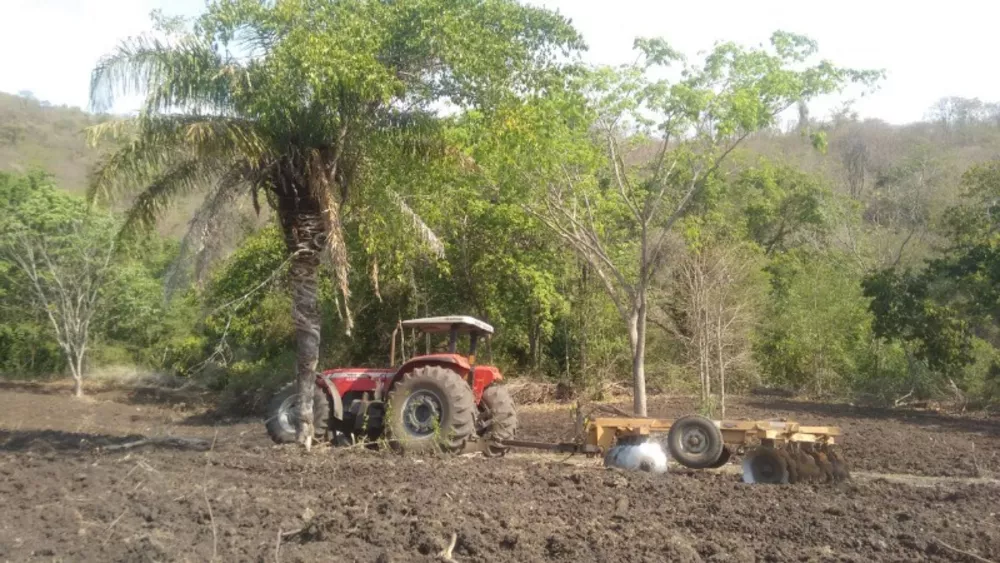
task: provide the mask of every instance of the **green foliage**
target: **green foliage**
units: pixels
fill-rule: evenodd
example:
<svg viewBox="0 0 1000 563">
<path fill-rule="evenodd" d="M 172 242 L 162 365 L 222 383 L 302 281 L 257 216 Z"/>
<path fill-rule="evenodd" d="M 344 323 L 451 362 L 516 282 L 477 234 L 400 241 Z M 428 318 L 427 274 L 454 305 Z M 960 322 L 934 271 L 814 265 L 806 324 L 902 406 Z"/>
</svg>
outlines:
<svg viewBox="0 0 1000 563">
<path fill-rule="evenodd" d="M 5 307 L 4 320 L 0 327 L 0 375 L 12 377 L 34 377 L 61 372 L 65 366 L 65 358 L 50 330 L 46 319 L 31 316 L 29 311 L 13 311 Z"/>
<path fill-rule="evenodd" d="M 768 254 L 787 251 L 823 237 L 830 225 L 828 210 L 832 196 L 831 190 L 815 177 L 787 165 L 778 165 L 765 161 L 759 166 L 745 170 L 734 183 L 734 199 L 739 200 L 746 231 L 746 236 L 760 246 Z"/>
<path fill-rule="evenodd" d="M 830 395 L 867 394 L 889 401 L 910 391 L 925 397 L 948 391 L 952 382 L 971 397 L 995 402 L 1000 394 L 1000 209 L 1000 164 L 982 161 L 997 153 L 994 103 L 946 98 L 933 110 L 936 123 L 897 127 L 857 120 L 846 105 L 829 123 L 809 118 L 807 101 L 854 84 L 872 88 L 883 73 L 837 67 L 817 58 L 817 45 L 808 38 L 779 31 L 765 47 L 718 42 L 703 58 L 688 60 L 662 39 L 637 38 L 638 62 L 629 66 L 588 68 L 573 62 L 584 43 L 564 17 L 511 1 L 217 0 L 194 20 L 154 15 L 154 36 L 126 40 L 96 67 L 91 88 L 95 107 L 133 93 L 143 95 L 143 111 L 131 119 L 106 121 L 25 97 L 0 96 L 0 168 L 18 172 L 0 175 L 0 223 L 6 240 L 25 232 L 45 233 L 66 261 L 83 245 L 124 222 L 126 232 L 101 295 L 104 305 L 93 322 L 92 363 L 132 363 L 160 371 L 212 378 L 250 410 L 296 369 L 285 223 L 269 214 L 262 229 L 238 198 L 280 210 L 281 195 L 327 193 L 329 258 L 319 269 L 323 334 L 343 332 L 348 296 L 356 325 L 352 338 L 325 339 L 319 365 L 384 365 L 397 320 L 431 314 L 472 314 L 493 323 L 499 331 L 480 355 L 508 372 L 554 378 L 598 397 L 631 370 L 631 344 L 621 321 L 647 289 L 658 315 L 647 345 L 650 383 L 689 391 L 699 382 L 691 320 L 708 310 L 729 322 L 724 344 L 729 389 L 759 383 Z M 0 258 L 0 373 L 21 376 L 60 372 L 67 362 L 14 262 Z M 60 193 L 49 175 L 22 172 L 33 163 L 50 163 L 61 187 L 76 191 L 99 150 L 85 150 L 77 133 L 88 124 L 96 148 L 105 149 L 91 177 L 91 193 L 130 207 L 123 216 L 88 210 L 84 202 Z M 140 234 L 155 221 L 188 222 L 190 209 L 179 202 L 201 200 L 182 242 Z M 800 103 L 800 126 L 792 135 L 777 132 L 779 114 Z M 199 283 L 164 296 L 164 285 L 191 270 Z M 64 227 L 85 216 L 94 218 L 85 237 Z M 406 354 L 423 349 L 423 340 L 405 343 Z M 689 272 L 704 277 L 684 288 Z"/>
<path fill-rule="evenodd" d="M 197 332 L 202 303 L 192 291 L 168 301 L 164 298 L 164 279 L 170 266 L 177 256 L 176 242 L 151 237 L 129 248 L 109 277 L 105 291 L 105 307 L 98 319 L 98 353 L 104 347 L 119 348 L 122 361 L 174 374 L 187 375 L 190 368 L 202 361 L 207 338 Z"/>
<path fill-rule="evenodd" d="M 997 346 L 1000 330 L 1000 294 L 996 289 L 1000 280 L 1000 252 L 994 218 L 996 197 L 1000 190 L 1000 169 L 995 162 L 971 167 L 963 176 L 961 202 L 944 212 L 944 233 L 951 239 L 946 254 L 926 261 L 924 268 L 918 272 L 884 269 L 869 276 L 863 281 L 866 294 L 872 297 L 871 309 L 875 317 L 875 332 L 882 338 L 899 340 L 911 344 L 915 355 L 931 373 L 931 386 L 943 386 L 942 379 L 947 379 L 983 397 L 992 397 L 996 352 L 987 350 L 988 345 Z"/>
<path fill-rule="evenodd" d="M 6 279 L 0 281 L 5 293 L 15 330 L 6 332 L 14 337 L 40 334 L 24 324 L 41 321 L 62 351 L 76 381 L 78 395 L 85 367 L 84 360 L 89 343 L 91 322 L 101 306 L 101 297 L 109 269 L 113 246 L 114 220 L 105 214 L 91 212 L 83 200 L 60 191 L 55 187 L 50 176 L 42 172 L 32 172 L 25 175 L 0 174 L 0 271 Z M 16 355 L 17 342 L 11 342 L 15 350 L 1 355 Z"/>
<path fill-rule="evenodd" d="M 851 387 L 857 377 L 877 362 L 872 356 L 878 353 L 872 342 L 871 318 L 867 310 L 867 302 L 858 283 L 859 276 L 846 257 L 838 254 L 812 255 L 801 252 L 794 252 L 776 257 L 768 268 L 772 274 L 772 298 L 764 313 L 755 348 L 755 354 L 768 382 L 816 393 L 836 393 Z"/>
<path fill-rule="evenodd" d="M 970 335 L 967 324 L 949 307 L 940 305 L 932 298 L 926 277 L 908 272 L 898 273 L 891 270 L 885 270 L 868 277 L 863 282 L 864 294 L 871 298 L 871 307 L 875 320 L 873 327 L 875 335 L 881 338 L 896 339 L 913 344 L 915 356 L 927 364 L 930 369 L 953 376 L 972 361 Z"/>
<path fill-rule="evenodd" d="M 1000 235 L 1000 167 L 1000 161 L 991 161 L 971 167 L 964 173 L 961 183 L 962 189 L 959 203 L 945 211 L 943 228 L 955 247 L 967 249 L 985 243 L 991 242 Z"/>
</svg>

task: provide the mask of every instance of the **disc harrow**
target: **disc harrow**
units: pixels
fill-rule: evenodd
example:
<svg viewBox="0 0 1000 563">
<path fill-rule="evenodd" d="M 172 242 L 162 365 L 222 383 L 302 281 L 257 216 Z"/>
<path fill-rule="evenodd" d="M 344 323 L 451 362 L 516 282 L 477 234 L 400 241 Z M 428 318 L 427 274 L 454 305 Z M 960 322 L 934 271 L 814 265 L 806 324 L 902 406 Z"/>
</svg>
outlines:
<svg viewBox="0 0 1000 563">
<path fill-rule="evenodd" d="M 747 483 L 770 484 L 792 484 L 802 482 L 815 482 L 826 483 L 850 480 L 850 472 L 842 453 L 832 444 L 823 444 L 792 442 L 777 444 L 768 441 L 749 450 L 742 461 L 743 479 Z"/>
<path fill-rule="evenodd" d="M 689 415 L 676 420 L 628 417 L 616 411 L 614 416 L 590 418 L 577 414 L 577 441 L 564 443 L 551 443 L 509 440 L 503 440 L 504 447 L 542 449 L 561 452 L 604 456 L 604 466 L 658 473 L 666 473 L 670 459 L 689 469 L 717 469 L 727 464 L 734 455 L 741 456 L 742 481 L 754 484 L 832 483 L 850 479 L 850 473 L 845 459 L 837 447 L 837 441 L 842 434 L 841 429 L 833 426 L 808 426 L 786 420 L 744 421 L 712 420 L 699 415 Z"/>
</svg>

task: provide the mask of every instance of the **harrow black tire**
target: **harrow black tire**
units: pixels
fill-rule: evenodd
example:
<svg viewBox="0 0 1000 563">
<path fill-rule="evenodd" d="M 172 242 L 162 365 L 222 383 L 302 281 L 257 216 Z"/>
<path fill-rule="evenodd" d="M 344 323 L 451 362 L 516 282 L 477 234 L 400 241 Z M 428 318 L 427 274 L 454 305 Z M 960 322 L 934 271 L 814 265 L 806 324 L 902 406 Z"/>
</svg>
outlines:
<svg viewBox="0 0 1000 563">
<path fill-rule="evenodd" d="M 297 383 L 293 382 L 281 388 L 268 404 L 265 426 L 270 437 L 275 443 L 282 444 L 295 442 L 297 437 L 297 414 L 298 392 Z M 314 433 L 316 437 L 322 439 L 326 434 L 330 426 L 331 409 L 330 400 L 318 386 L 314 391 L 313 404 L 313 415 Z"/>
<path fill-rule="evenodd" d="M 712 420 L 699 415 L 689 415 L 679 419 L 672 423 L 667 437 L 667 445 L 670 456 L 683 466 L 694 469 L 701 469 L 710 468 L 718 462 L 724 451 L 724 444 L 721 432 Z"/>
<path fill-rule="evenodd" d="M 773 447 L 759 446 L 750 451 L 743 461 L 743 482 L 757 484 L 789 484 L 789 470 L 786 457 Z"/>
<path fill-rule="evenodd" d="M 732 453 L 730 449 L 724 446 L 722 452 L 719 457 L 709 468 L 714 469 L 720 468 L 727 464 L 731 458 Z"/>
<path fill-rule="evenodd" d="M 487 457 L 501 457 L 506 454 L 509 448 L 497 446 L 495 443 L 515 439 L 518 422 L 514 400 L 506 387 L 499 384 L 492 384 L 484 390 L 480 404 L 480 410 L 484 423 L 488 425 L 482 437 L 488 442 L 484 452 Z"/>
<path fill-rule="evenodd" d="M 455 452 L 462 449 L 475 432 L 476 403 L 472 390 L 461 376 L 455 372 L 439 366 L 425 366 L 408 373 L 394 385 L 388 396 L 387 433 L 393 447 L 404 452 L 419 453 L 437 450 L 447 452 Z"/>
</svg>

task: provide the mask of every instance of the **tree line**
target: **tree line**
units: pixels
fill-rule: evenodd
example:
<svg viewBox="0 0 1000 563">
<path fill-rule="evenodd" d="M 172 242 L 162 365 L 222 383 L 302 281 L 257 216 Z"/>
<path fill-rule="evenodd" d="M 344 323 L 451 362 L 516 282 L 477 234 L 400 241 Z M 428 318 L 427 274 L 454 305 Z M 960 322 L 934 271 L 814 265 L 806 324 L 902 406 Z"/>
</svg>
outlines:
<svg viewBox="0 0 1000 563">
<path fill-rule="evenodd" d="M 561 15 L 511 2 L 424 0 L 402 4 L 364 1 L 260 2 L 236 0 L 212 4 L 193 22 L 156 17 L 153 33 L 126 41 L 97 65 L 91 85 L 95 109 L 134 92 L 147 97 L 136 117 L 105 119 L 87 132 L 101 152 L 86 200 L 66 195 L 43 173 L 0 175 L 0 188 L 16 195 L 4 200 L 0 281 L 5 313 L 0 327 L 0 370 L 9 375 L 43 374 L 120 362 L 196 377 L 235 391 L 258 389 L 296 376 L 311 400 L 311 377 L 318 366 L 385 364 L 398 320 L 419 315 L 472 314 L 499 327 L 488 352 L 504 372 L 552 379 L 594 397 L 616 382 L 632 386 L 636 413 L 646 414 L 645 388 L 700 391 L 705 411 L 725 413 L 725 394 L 767 385 L 820 396 L 866 395 L 884 401 L 947 394 L 978 402 L 994 400 L 997 379 L 992 210 L 1000 183 L 996 154 L 1000 136 L 991 103 L 943 100 L 930 121 L 900 128 L 858 119 L 848 104 L 825 120 L 810 118 L 807 103 L 816 96 L 877 87 L 882 71 L 841 68 L 823 59 L 810 38 L 779 31 L 761 48 L 719 42 L 706 56 L 690 60 L 658 38 L 636 39 L 637 62 L 614 68 L 581 64 L 584 40 Z M 193 193 L 204 194 L 183 240 L 163 239 L 149 230 L 174 202 Z M 412 353 L 440 343 L 408 339 L 402 351 Z M 779 119 L 798 106 L 798 124 L 783 130 Z"/>
</svg>

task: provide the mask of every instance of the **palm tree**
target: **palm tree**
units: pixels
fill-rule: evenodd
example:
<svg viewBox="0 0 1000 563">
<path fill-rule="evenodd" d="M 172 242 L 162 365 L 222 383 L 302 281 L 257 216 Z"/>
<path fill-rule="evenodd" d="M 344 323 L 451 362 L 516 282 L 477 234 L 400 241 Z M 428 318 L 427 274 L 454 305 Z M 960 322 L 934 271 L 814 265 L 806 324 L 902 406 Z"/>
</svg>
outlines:
<svg viewBox="0 0 1000 563">
<path fill-rule="evenodd" d="M 164 208 L 182 196 L 205 189 L 205 201 L 192 219 L 185 242 L 211 242 L 221 223 L 217 219 L 240 195 L 249 194 L 259 212 L 261 195 L 276 213 L 289 251 L 289 274 L 298 347 L 297 376 L 300 401 L 298 439 L 308 448 L 312 438 L 312 398 L 320 341 L 320 318 L 317 302 L 317 271 L 323 252 L 331 259 L 348 314 L 348 260 L 341 221 L 346 205 L 361 194 L 393 202 L 433 244 L 433 234 L 390 186 L 374 185 L 375 169 L 405 160 L 454 164 L 458 156 L 449 150 L 439 134 L 448 122 L 433 107 L 443 101 L 460 110 L 485 110 L 536 90 L 555 65 L 554 56 L 580 46 L 579 37 L 561 16 L 506 0 L 489 2 L 479 0 L 215 0 L 190 30 L 160 38 L 145 36 L 129 39 L 100 61 L 92 74 L 91 103 L 97 110 L 111 107 L 117 96 L 138 93 L 145 99 L 136 116 L 104 122 L 89 131 L 93 143 L 112 140 L 120 144 L 97 165 L 90 186 L 90 198 L 121 198 L 138 188 L 126 216 L 125 232 L 150 227 Z"/>
</svg>

